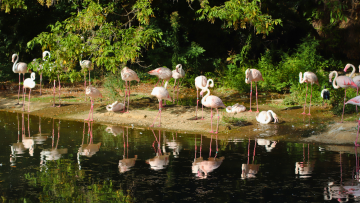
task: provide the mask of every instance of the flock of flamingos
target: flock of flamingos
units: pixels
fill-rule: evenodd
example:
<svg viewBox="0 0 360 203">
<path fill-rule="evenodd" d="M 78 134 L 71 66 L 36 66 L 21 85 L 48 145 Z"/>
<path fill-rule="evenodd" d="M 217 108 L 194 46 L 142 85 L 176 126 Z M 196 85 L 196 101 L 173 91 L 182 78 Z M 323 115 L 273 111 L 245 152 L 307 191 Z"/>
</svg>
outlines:
<svg viewBox="0 0 360 203">
<path fill-rule="evenodd" d="M 203 106 L 211 108 L 211 133 L 218 133 L 219 121 L 220 117 L 217 108 L 224 107 L 228 113 L 238 113 L 246 111 L 246 107 L 238 104 L 226 107 L 220 98 L 210 94 L 209 87 L 214 87 L 214 83 L 212 79 L 208 79 L 202 75 L 195 78 L 195 85 L 197 93 L 196 119 L 204 120 L 204 118 L 198 118 L 197 115 L 199 101 L 199 89 L 202 97 L 201 102 Z M 173 101 L 167 89 L 168 83 L 171 78 L 175 78 L 174 87 L 174 92 L 179 89 L 179 82 L 176 87 L 177 79 L 185 78 L 185 72 L 182 68 L 182 64 L 178 64 L 174 70 L 164 67 L 157 68 L 148 72 L 151 75 L 156 75 L 159 79 L 151 93 L 151 95 L 156 97 L 159 102 L 159 111 L 153 123 L 150 127 L 154 127 L 155 121 L 159 118 L 159 128 L 161 125 L 161 113 L 163 105 L 162 100 L 166 101 Z M 353 69 L 350 76 L 338 76 L 337 71 L 332 71 L 329 75 L 329 83 L 335 74 L 335 77 L 332 84 L 335 89 L 341 88 L 345 89 L 344 105 L 341 122 L 343 121 L 344 108 L 346 104 L 352 104 L 360 106 L 360 96 L 355 97 L 346 102 L 346 89 L 350 87 L 357 89 L 357 95 L 360 84 L 360 76 L 351 77 L 355 74 L 355 66 L 351 64 L 347 64 L 344 69 L 345 73 L 350 67 Z M 250 108 L 249 112 L 252 112 L 251 108 L 252 90 L 252 82 L 255 82 L 256 88 L 256 98 L 257 112 L 256 120 L 261 123 L 266 124 L 271 122 L 278 123 L 278 117 L 272 110 L 259 112 L 258 108 L 257 89 L 257 82 L 264 80 L 260 71 L 256 69 L 247 69 L 245 73 L 245 83 L 251 84 L 250 97 Z M 125 94 L 123 104 L 117 101 L 112 104 L 106 106 L 108 111 L 122 111 L 124 113 L 129 113 L 130 93 L 130 82 L 134 80 L 139 82 L 140 80 L 136 72 L 125 66 L 121 71 L 121 77 L 125 82 Z M 25 99 L 26 89 L 29 89 L 29 103 L 28 112 L 30 109 L 30 97 L 31 91 L 35 86 L 35 74 L 33 71 L 30 78 L 24 79 L 24 74 L 28 72 L 27 64 L 23 62 L 18 62 L 18 55 L 13 53 L 12 58 L 13 66 L 12 71 L 19 74 L 19 80 L 18 103 L 19 105 L 20 85 L 20 75 L 23 74 L 23 100 Z M 86 88 L 86 76 L 84 75 L 85 94 L 91 98 L 91 105 L 87 121 L 93 121 L 93 111 L 94 99 L 95 99 L 103 96 L 98 89 L 91 85 L 90 78 L 90 70 L 93 70 L 92 62 L 88 60 L 84 60 L 79 62 L 81 67 L 89 70 L 89 84 Z M 319 84 L 317 76 L 312 72 L 299 73 L 299 83 L 307 83 L 306 98 L 308 90 L 308 83 L 311 83 L 311 89 L 309 111 L 307 115 L 311 115 L 310 113 L 312 93 L 312 84 Z M 213 108 L 215 108 L 218 115 L 216 132 L 214 132 L 212 124 L 213 116 Z M 323 99 L 330 99 L 330 94 L 325 86 L 321 93 Z M 43 51 L 42 58 L 45 62 L 50 56 L 50 51 Z M 42 67 L 40 63 L 38 69 L 40 73 L 40 95 L 41 93 Z M 55 106 L 55 94 L 56 80 L 54 80 L 54 102 L 53 106 Z M 59 90 L 59 99 L 61 92 L 60 79 L 58 76 Z M 305 97 L 304 112 L 301 114 L 305 114 L 306 102 Z M 160 80 L 163 80 L 160 87 L 158 85 Z M 128 97 L 127 106 L 126 105 L 126 97 Z M 357 145 L 358 132 L 355 145 Z M 360 119 L 357 124 L 360 126 Z M 23 111 L 24 109 L 24 101 L 23 103 Z M 359 70 L 360 73 L 360 65 Z"/>
</svg>

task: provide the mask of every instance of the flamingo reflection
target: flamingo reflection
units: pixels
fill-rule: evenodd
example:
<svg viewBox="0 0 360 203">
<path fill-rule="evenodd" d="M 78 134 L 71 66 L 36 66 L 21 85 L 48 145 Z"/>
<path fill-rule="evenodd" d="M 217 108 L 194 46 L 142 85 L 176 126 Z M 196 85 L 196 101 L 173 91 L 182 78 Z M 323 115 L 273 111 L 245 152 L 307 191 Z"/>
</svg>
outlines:
<svg viewBox="0 0 360 203">
<path fill-rule="evenodd" d="M 152 130 L 154 137 L 155 137 L 155 141 L 154 141 L 152 146 L 153 146 L 156 155 L 154 158 L 146 160 L 146 163 L 150 165 L 151 169 L 156 170 L 160 170 L 165 168 L 169 163 L 169 157 L 170 153 L 166 153 L 165 149 L 165 145 L 163 148 L 163 153 L 162 151 L 160 147 L 161 147 L 161 132 L 159 129 L 159 137 L 156 136 L 154 130 Z M 155 147 L 155 143 L 157 143 L 157 148 Z"/>
<path fill-rule="evenodd" d="M 80 155 L 84 156 L 91 157 L 98 152 L 101 145 L 101 142 L 97 143 L 98 144 L 93 144 L 93 135 L 92 122 L 88 122 L 88 134 L 87 143 L 89 144 L 84 144 L 85 128 L 85 123 L 84 121 L 84 126 L 83 135 L 82 144 L 78 151 L 78 156 Z"/>
<path fill-rule="evenodd" d="M 225 158 L 223 156 L 219 158 L 217 158 L 218 152 L 218 145 L 217 134 L 216 137 L 216 149 L 215 156 L 211 158 L 212 144 L 212 139 L 213 135 L 211 135 L 210 145 L 209 156 L 208 160 L 203 160 L 203 158 L 201 154 L 202 148 L 202 136 L 201 134 L 200 143 L 200 156 L 201 157 L 197 158 L 197 148 L 196 135 L 195 138 L 195 156 L 194 161 L 192 165 L 192 173 L 195 173 L 199 179 L 206 179 L 209 173 L 212 172 L 220 166 Z"/>
<path fill-rule="evenodd" d="M 107 133 L 110 133 L 114 135 L 115 137 L 119 135 L 124 133 L 124 128 L 119 126 L 109 126 L 105 129 Z"/>
<path fill-rule="evenodd" d="M 172 134 L 172 140 L 166 139 L 165 140 L 166 146 L 170 149 L 171 149 L 173 154 L 175 158 L 178 158 L 179 157 L 180 149 L 182 146 L 180 142 L 176 140 L 175 141 L 175 136 L 177 139 L 177 132 L 176 135 Z"/>
<path fill-rule="evenodd" d="M 29 150 L 29 155 L 32 156 L 33 156 L 34 153 L 35 143 L 34 139 L 31 137 L 30 132 L 30 122 L 29 113 L 28 116 L 28 132 L 29 136 L 27 138 L 25 131 L 26 131 L 25 129 L 24 114 L 22 114 L 22 142 L 25 148 Z"/>
<path fill-rule="evenodd" d="M 45 149 L 40 152 L 41 159 L 40 164 L 42 166 L 46 165 L 46 162 L 49 161 L 54 161 L 60 159 L 63 154 L 67 154 L 68 151 L 67 148 L 58 149 L 58 147 L 60 136 L 60 126 L 61 122 L 59 119 L 58 124 L 58 134 L 56 144 L 54 147 L 55 141 L 55 124 L 54 120 L 56 119 L 53 119 L 52 128 L 52 147 L 48 149 Z"/>
<path fill-rule="evenodd" d="M 276 141 L 272 141 L 265 139 L 257 139 L 257 144 L 261 146 L 264 146 L 267 152 L 271 152 L 275 147 L 277 143 Z"/>
<path fill-rule="evenodd" d="M 247 163 L 248 164 L 242 164 L 242 172 L 241 177 L 242 179 L 251 178 L 256 178 L 256 174 L 257 174 L 259 170 L 260 164 L 255 164 L 255 156 L 257 140 L 255 138 L 255 142 L 253 152 L 253 158 L 252 163 L 251 165 L 249 161 L 250 159 L 250 147 L 251 141 L 249 137 L 248 149 L 248 153 L 247 158 L 248 156 Z"/>
<path fill-rule="evenodd" d="M 41 118 L 39 115 L 39 133 L 34 135 L 33 140 L 34 138 L 35 144 L 44 144 L 44 143 L 48 137 L 49 136 L 46 136 L 44 135 L 49 133 L 42 134 L 41 127 Z"/>
<path fill-rule="evenodd" d="M 25 153 L 25 148 L 22 142 L 20 142 L 20 127 L 19 114 L 17 114 L 18 128 L 18 134 L 17 143 L 13 143 L 11 147 L 10 162 L 12 167 L 16 165 L 16 158 L 21 156 L 18 156 Z M 24 116 L 24 114 L 22 114 L 22 119 Z M 23 130 L 22 131 L 23 133 Z"/>
<path fill-rule="evenodd" d="M 121 160 L 119 160 L 119 166 L 118 164 L 119 170 L 120 171 L 118 172 L 123 173 L 127 171 L 130 171 L 131 169 L 135 164 L 137 157 L 137 155 L 134 156 L 134 158 L 128 158 L 128 150 L 129 146 L 128 141 L 128 129 L 127 127 L 126 134 L 126 143 L 125 141 L 125 137 L 123 132 L 124 149 L 123 159 Z M 126 148 L 126 153 L 125 151 Z M 126 159 L 125 157 L 126 155 Z M 124 129 L 123 130 L 124 132 Z"/>
<path fill-rule="evenodd" d="M 297 176 L 298 174 L 300 178 L 307 178 L 311 177 L 311 175 L 314 169 L 315 163 L 315 161 L 309 161 L 309 143 L 308 146 L 308 154 L 307 152 L 308 157 L 308 161 L 306 161 L 305 149 L 305 145 L 303 143 L 303 161 L 301 162 L 296 162 L 295 165 L 295 173 Z"/>
</svg>

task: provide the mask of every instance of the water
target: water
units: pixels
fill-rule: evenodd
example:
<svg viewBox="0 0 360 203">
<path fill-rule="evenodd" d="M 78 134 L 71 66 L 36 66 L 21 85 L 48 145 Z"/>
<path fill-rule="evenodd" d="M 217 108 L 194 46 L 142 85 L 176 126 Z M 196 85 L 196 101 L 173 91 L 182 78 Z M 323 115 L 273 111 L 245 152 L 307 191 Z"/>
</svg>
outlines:
<svg viewBox="0 0 360 203">
<path fill-rule="evenodd" d="M 353 146 L 326 146 L 262 139 L 253 140 L 234 138 L 221 139 L 209 134 L 199 135 L 111 126 L 35 117 L 27 114 L 0 112 L 0 129 L 2 140 L 0 144 L 0 194 L 3 201 L 10 202 L 20 201 L 33 202 L 43 201 L 48 202 L 171 202 L 303 202 L 359 201 L 353 194 L 359 194 L 357 162 L 356 152 Z"/>
</svg>

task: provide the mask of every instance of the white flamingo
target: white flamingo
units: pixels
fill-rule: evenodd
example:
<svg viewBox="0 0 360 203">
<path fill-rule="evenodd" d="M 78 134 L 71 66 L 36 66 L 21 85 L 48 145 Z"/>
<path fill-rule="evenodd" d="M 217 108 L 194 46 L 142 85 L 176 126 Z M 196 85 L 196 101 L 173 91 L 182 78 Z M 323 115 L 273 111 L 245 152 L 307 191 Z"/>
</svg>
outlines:
<svg viewBox="0 0 360 203">
<path fill-rule="evenodd" d="M 93 113 L 94 99 L 101 97 L 102 97 L 102 95 L 98 89 L 92 86 L 88 86 L 86 89 L 86 92 L 85 92 L 87 96 L 91 97 L 91 107 L 89 111 L 89 115 L 87 120 L 86 118 L 85 121 L 93 121 Z M 91 120 L 90 117 L 90 113 L 91 115 Z"/>
<path fill-rule="evenodd" d="M 94 69 L 93 66 L 92 62 L 89 60 L 82 60 L 82 61 L 80 60 L 79 62 L 82 69 L 84 73 L 84 88 L 86 91 L 86 75 L 85 70 L 87 69 L 89 72 L 89 85 L 91 85 L 91 82 L 90 71 Z M 86 100 L 86 94 L 85 96 L 85 102 Z"/>
<path fill-rule="evenodd" d="M 168 80 L 167 82 L 166 80 L 165 87 L 155 87 L 152 91 L 151 95 L 157 97 L 157 98 L 159 102 L 159 111 L 153 123 L 150 127 L 153 127 L 156 120 L 160 113 L 159 124 L 158 128 L 159 127 L 161 126 L 161 113 L 163 105 L 162 106 L 162 102 L 163 98 L 165 100 L 172 101 L 170 96 L 166 88 L 168 84 Z"/>
<path fill-rule="evenodd" d="M 348 68 L 352 67 L 353 68 L 351 74 L 348 76 L 353 78 L 352 79 L 356 85 L 357 87 L 357 91 L 356 96 L 358 96 L 358 92 L 360 85 L 360 75 L 355 76 L 353 77 L 354 74 L 356 70 L 355 66 L 351 64 L 347 64 L 344 69 L 344 72 L 346 72 Z M 356 112 L 358 112 L 358 108 L 356 105 Z M 360 65 L 359 67 L 359 73 L 360 71 Z"/>
<path fill-rule="evenodd" d="M 237 103 L 232 106 L 230 106 L 226 107 L 226 111 L 229 113 L 233 113 L 235 116 L 235 113 L 245 112 L 246 111 L 246 107 L 242 105 L 240 105 Z"/>
<path fill-rule="evenodd" d="M 174 84 L 174 91 L 173 89 L 174 94 L 174 98 L 173 103 L 175 99 L 175 94 L 176 80 L 179 79 L 184 78 L 185 76 L 185 72 L 182 68 L 182 65 L 180 64 L 179 63 L 176 67 L 176 69 L 172 71 L 172 77 L 175 79 Z M 177 89 L 179 94 L 179 84 L 178 83 Z M 179 81 L 180 85 L 181 83 Z"/>
<path fill-rule="evenodd" d="M 17 54 L 13 54 L 12 57 L 13 66 L 12 69 L 14 73 L 18 73 L 19 75 L 19 82 L 18 99 L 18 103 L 15 105 L 19 105 L 19 100 L 20 88 L 21 74 L 23 74 L 23 82 L 24 80 L 24 74 L 27 73 L 28 73 L 27 66 L 27 64 L 23 62 L 18 62 L 19 56 Z M 23 88 L 23 92 L 24 94 L 24 90 Z M 16 61 L 15 59 L 16 57 Z M 24 95 L 23 96 L 24 98 Z"/>
<path fill-rule="evenodd" d="M 30 112 L 29 108 L 30 106 L 30 99 L 31 91 L 35 86 L 36 85 L 35 80 L 35 72 L 32 72 L 31 74 L 31 78 L 29 78 L 25 79 L 24 83 L 23 85 L 25 90 L 24 95 L 26 95 L 26 90 L 28 87 L 29 91 L 28 112 Z M 24 106 L 25 100 L 23 100 L 23 112 L 24 110 Z"/>
<path fill-rule="evenodd" d="M 124 105 L 123 103 L 118 103 L 120 102 L 116 101 L 115 102 L 106 106 L 107 111 L 111 111 L 114 112 L 123 110 L 125 106 Z"/>
<path fill-rule="evenodd" d="M 272 121 L 274 121 L 274 123 L 278 123 L 279 121 L 279 119 L 278 119 L 276 114 L 271 110 L 267 110 L 269 111 L 262 111 L 256 116 L 256 120 L 261 123 L 263 124 L 267 124 L 271 122 Z"/>
<path fill-rule="evenodd" d="M 140 80 L 136 72 L 129 68 L 125 66 L 121 71 L 121 77 L 125 82 L 125 90 L 124 107 L 125 105 L 125 104 L 127 93 L 128 95 L 128 101 L 127 112 L 124 113 L 129 113 L 130 94 L 130 83 L 131 81 L 135 80 L 139 82 L 140 82 Z M 128 83 L 129 81 L 129 84 L 126 83 Z M 124 109 L 125 112 L 125 107 Z"/>
<path fill-rule="evenodd" d="M 197 101 L 196 112 L 196 116 L 195 120 L 197 120 L 198 104 L 200 100 L 199 99 L 199 89 L 201 89 L 205 88 L 207 82 L 207 78 L 205 76 L 201 75 L 195 78 L 195 86 L 197 90 Z M 214 83 L 212 82 L 210 85 L 210 87 L 214 87 Z M 202 116 L 203 114 L 203 104 L 202 106 Z M 204 120 L 203 115 L 202 118 L 199 120 Z"/>
<path fill-rule="evenodd" d="M 172 77 L 172 71 L 168 68 L 164 67 L 161 67 L 157 68 L 148 72 L 151 75 L 156 75 L 159 79 L 155 86 L 156 87 L 161 79 L 163 80 L 162 85 L 166 79 L 166 81 L 169 81 Z"/>
</svg>

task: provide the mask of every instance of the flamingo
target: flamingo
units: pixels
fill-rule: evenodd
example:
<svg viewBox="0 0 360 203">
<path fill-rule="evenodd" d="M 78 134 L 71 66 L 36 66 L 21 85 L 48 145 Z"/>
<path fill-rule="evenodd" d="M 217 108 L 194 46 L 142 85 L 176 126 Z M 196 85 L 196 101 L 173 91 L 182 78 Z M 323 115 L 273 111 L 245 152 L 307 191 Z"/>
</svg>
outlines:
<svg viewBox="0 0 360 203">
<path fill-rule="evenodd" d="M 93 100 L 100 97 L 102 98 L 102 95 L 98 89 L 90 85 L 88 87 L 87 85 L 86 91 L 87 92 L 85 92 L 87 96 L 91 97 L 91 107 L 89 112 L 89 116 L 87 120 L 86 118 L 85 121 L 93 121 L 93 110 L 94 102 Z M 90 117 L 90 112 L 91 114 L 91 120 Z"/>
<path fill-rule="evenodd" d="M 352 104 L 358 106 L 360 106 L 360 96 L 357 96 L 347 101 L 344 105 L 348 104 Z M 359 135 L 360 121 L 360 117 L 358 121 L 357 119 L 358 125 L 358 130 L 356 139 L 355 144 L 356 147 L 360 146 L 358 143 L 357 145 L 357 140 Z"/>
<path fill-rule="evenodd" d="M 130 168 L 134 166 L 137 159 L 137 155 L 134 156 L 134 158 L 129 158 L 128 155 L 129 154 L 128 151 L 129 146 L 128 141 L 128 129 L 127 127 L 126 144 L 125 141 L 125 137 L 123 133 L 124 149 L 123 159 L 121 160 L 119 160 L 119 166 L 118 164 L 119 172 L 122 173 L 132 170 Z M 126 152 L 125 150 L 126 147 Z"/>
<path fill-rule="evenodd" d="M 159 79 L 155 86 L 156 87 L 161 79 L 163 80 L 162 85 L 164 82 L 164 80 L 169 81 L 172 77 L 172 71 L 169 69 L 165 67 L 161 67 L 157 68 L 148 72 L 151 75 L 156 75 Z"/>
<path fill-rule="evenodd" d="M 39 69 L 38 70 L 40 73 L 40 97 L 42 94 L 42 77 L 43 65 L 39 65 Z M 50 57 L 50 52 L 48 51 L 44 51 L 42 54 L 42 59 L 43 61 L 47 61 Z M 49 55 L 48 56 L 48 57 L 45 56 Z"/>
<path fill-rule="evenodd" d="M 262 111 L 256 116 L 256 120 L 261 123 L 263 124 L 267 124 L 271 122 L 272 121 L 274 121 L 274 123 L 278 123 L 279 121 L 279 119 L 278 119 L 276 114 L 271 110 L 267 110 L 269 111 Z"/>
<path fill-rule="evenodd" d="M 321 96 L 323 99 L 324 100 L 330 100 L 330 93 L 328 89 L 327 90 L 325 85 L 324 84 L 324 88 L 321 92 Z"/>
<path fill-rule="evenodd" d="M 180 64 L 179 63 L 176 67 L 176 69 L 172 71 L 172 77 L 175 79 L 174 84 L 174 101 L 175 99 L 175 92 L 176 80 L 179 79 L 184 78 L 185 76 L 185 72 L 182 68 L 182 65 Z M 177 87 L 178 91 L 179 89 L 179 84 Z"/>
<path fill-rule="evenodd" d="M 302 72 L 300 72 L 299 75 L 299 82 L 302 83 L 306 82 L 307 86 L 306 87 L 306 94 L 304 108 L 304 112 L 301 114 L 306 114 L 305 112 L 306 102 L 308 87 L 308 83 L 311 83 L 311 92 L 309 108 L 309 113 L 306 115 L 311 115 L 310 112 L 311 105 L 312 91 L 312 86 L 314 83 L 318 85 L 319 85 L 317 76 L 312 72 L 305 72 L 303 77 L 302 75 Z"/>
<path fill-rule="evenodd" d="M 125 106 L 126 96 L 128 92 L 128 101 L 127 111 L 124 113 L 129 113 L 129 108 L 130 90 L 130 82 L 134 80 L 140 82 L 140 80 L 136 72 L 129 68 L 125 66 L 121 71 L 121 77 L 125 82 L 125 91 L 124 106 Z M 129 86 L 127 83 L 129 80 Z M 124 109 L 125 112 L 125 107 Z M 128 88 L 128 91 L 127 90 Z"/>
<path fill-rule="evenodd" d="M 357 91 L 356 96 L 358 96 L 358 92 L 360 85 L 360 75 L 353 77 L 354 74 L 356 70 L 355 66 L 351 64 L 347 64 L 344 69 L 344 72 L 346 72 L 349 67 L 352 67 L 353 69 L 350 75 L 349 74 L 350 79 L 352 76 L 352 79 L 357 86 Z M 358 108 L 356 105 L 356 112 L 358 112 Z M 360 71 L 360 65 L 359 67 L 359 73 Z"/>
<path fill-rule="evenodd" d="M 245 112 L 246 111 L 246 107 L 242 105 L 240 105 L 237 103 L 232 106 L 230 106 L 226 107 L 226 111 L 229 113 L 233 113 L 235 116 L 235 113 Z"/>
<path fill-rule="evenodd" d="M 84 72 L 84 88 L 86 91 L 86 75 L 85 70 L 86 68 L 89 72 L 89 85 L 91 85 L 91 82 L 90 71 L 93 70 L 93 65 L 91 61 L 89 60 L 82 60 L 82 61 L 80 60 L 79 62 L 81 67 Z M 85 102 L 86 100 L 86 94 L 85 96 Z"/>
<path fill-rule="evenodd" d="M 152 146 L 153 146 L 155 151 L 156 155 L 154 158 L 146 160 L 146 163 L 149 164 L 152 170 L 160 170 L 165 168 L 169 163 L 169 159 L 170 153 L 166 153 L 164 145 L 163 148 L 163 153 L 160 147 L 161 145 L 161 132 L 159 129 L 159 138 L 157 138 L 154 131 L 152 130 L 155 140 Z M 155 144 L 156 141 L 158 143 L 158 147 L 156 150 L 154 145 Z"/>
<path fill-rule="evenodd" d="M 256 148 L 257 141 L 255 138 L 255 142 L 253 151 L 253 155 L 252 164 L 250 164 L 250 147 L 251 141 L 249 137 L 248 147 L 248 151 L 247 158 L 248 156 L 247 162 L 246 164 L 242 164 L 242 170 L 241 177 L 242 179 L 251 178 L 256 178 L 256 174 L 257 174 L 259 170 L 260 164 L 256 164 L 255 160 Z"/>
<path fill-rule="evenodd" d="M 245 72 L 245 77 L 246 75 L 245 81 L 247 84 L 251 83 L 250 98 L 250 108 L 249 112 L 252 112 L 251 107 L 252 89 L 252 82 L 254 81 L 256 85 L 256 97 L 257 111 L 255 112 L 259 112 L 258 107 L 258 102 L 257 95 L 258 97 L 257 86 L 257 82 L 260 81 L 264 81 L 264 80 L 260 71 L 256 69 L 247 69 Z"/>
<path fill-rule="evenodd" d="M 115 102 L 106 106 L 107 111 L 111 111 L 114 112 L 119 111 L 124 109 L 125 107 L 123 103 L 118 103 L 120 102 L 116 101 Z"/>
<path fill-rule="evenodd" d="M 157 98 L 159 102 L 159 111 L 152 125 L 149 126 L 152 127 L 153 127 L 156 120 L 159 114 L 160 114 L 159 125 L 158 127 L 162 126 L 161 125 L 161 110 L 163 106 L 162 105 L 162 99 L 172 101 L 170 96 L 166 88 L 168 84 L 168 80 L 167 82 L 166 80 L 165 87 L 154 87 L 154 89 L 152 91 L 151 95 L 157 97 Z"/>
<path fill-rule="evenodd" d="M 204 92 L 207 91 L 207 94 L 203 97 L 201 101 L 204 106 L 206 107 L 210 107 L 211 109 L 211 129 L 210 133 L 214 133 L 212 125 L 213 113 L 212 109 L 215 108 L 216 108 L 218 116 L 217 125 L 216 134 L 218 133 L 219 121 L 220 117 L 218 112 L 218 108 L 221 107 L 226 108 L 226 106 L 225 106 L 220 98 L 216 96 L 210 95 L 210 91 L 208 88 L 210 82 L 214 83 L 212 79 L 209 79 L 205 87 L 200 93 L 200 95 L 203 95 Z"/>
<path fill-rule="evenodd" d="M 12 69 L 14 73 L 19 73 L 19 82 L 18 99 L 18 103 L 14 105 L 19 105 L 19 100 L 20 88 L 21 74 L 23 74 L 23 82 L 24 80 L 24 74 L 27 73 L 28 73 L 27 66 L 27 64 L 23 62 L 20 62 L 18 63 L 19 56 L 17 54 L 13 54 L 12 57 L 13 66 Z M 23 90 L 23 95 L 24 93 L 24 88 Z M 16 61 L 15 59 L 16 57 Z M 24 98 L 24 95 L 23 96 Z"/>
<path fill-rule="evenodd" d="M 207 81 L 207 78 L 205 76 L 201 75 L 195 78 L 195 86 L 197 90 L 197 103 L 196 112 L 196 116 L 195 120 L 197 120 L 197 115 L 199 99 L 199 89 L 203 89 L 206 85 Z M 204 120 L 203 115 L 203 104 L 202 106 L 202 118 L 199 120 Z M 210 87 L 214 87 L 213 81 L 210 85 Z"/>
<path fill-rule="evenodd" d="M 80 162 L 80 155 L 88 157 L 92 157 L 94 155 L 98 152 L 100 148 L 102 143 L 100 142 L 96 144 L 93 143 L 93 130 L 92 123 L 90 122 L 88 122 L 88 135 L 90 135 L 90 140 L 88 140 L 88 144 L 84 144 L 84 137 L 85 127 L 85 122 L 84 125 L 83 135 L 82 144 L 79 149 L 78 152 L 78 162 Z"/>
<path fill-rule="evenodd" d="M 36 84 L 35 83 L 35 72 L 32 72 L 31 74 L 31 78 L 29 78 L 25 79 L 23 86 L 24 86 L 25 92 L 24 94 L 26 95 L 26 88 L 29 88 L 29 97 L 28 112 L 30 112 L 29 108 L 30 106 L 30 101 L 31 89 L 33 89 L 34 88 Z M 23 110 L 24 112 L 24 107 L 25 99 L 23 102 Z"/>
<path fill-rule="evenodd" d="M 346 76 L 338 76 L 338 75 L 337 71 L 332 71 L 329 75 L 329 82 L 332 82 L 332 78 L 335 73 L 335 77 L 333 82 L 333 86 L 336 90 L 337 89 L 341 87 L 345 89 L 344 103 L 342 116 L 341 123 L 343 122 L 343 118 L 345 105 L 346 95 L 346 89 L 350 87 L 355 88 L 357 88 L 357 86 L 351 78 Z"/>
</svg>

